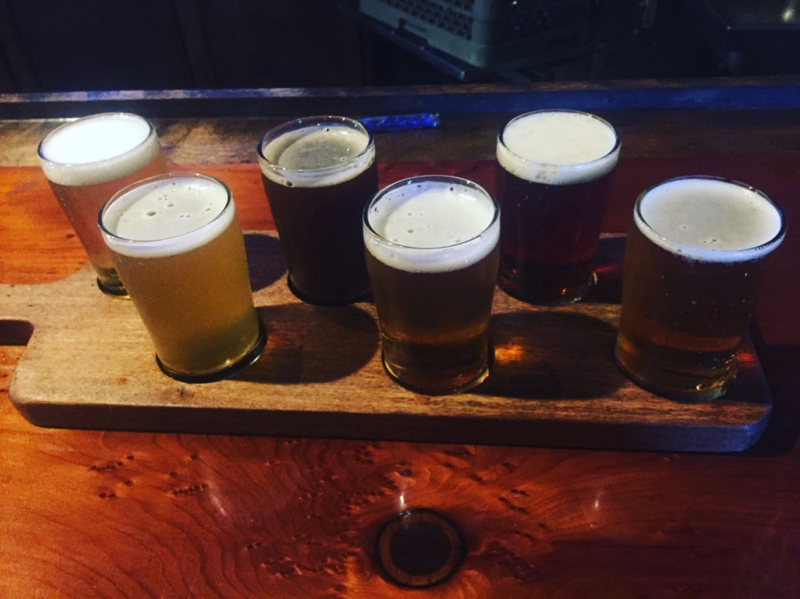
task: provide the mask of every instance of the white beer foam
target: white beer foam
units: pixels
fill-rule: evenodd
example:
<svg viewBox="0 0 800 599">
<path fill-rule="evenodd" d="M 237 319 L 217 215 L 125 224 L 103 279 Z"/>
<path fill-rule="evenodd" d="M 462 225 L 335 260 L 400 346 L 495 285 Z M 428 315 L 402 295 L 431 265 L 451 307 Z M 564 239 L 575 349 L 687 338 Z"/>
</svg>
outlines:
<svg viewBox="0 0 800 599">
<path fill-rule="evenodd" d="M 476 189 L 449 180 L 424 180 L 400 185 L 388 191 L 369 207 L 366 217 L 372 230 L 364 226 L 365 245 L 368 251 L 378 260 L 398 270 L 424 273 L 450 271 L 466 268 L 482 259 L 494 249 L 499 239 L 499 218 L 495 218 L 496 208 L 489 194 L 480 188 Z"/>
<path fill-rule="evenodd" d="M 133 257 L 152 258 L 174 255 L 187 252 L 208 243 L 228 228 L 236 213 L 233 204 L 227 211 L 229 192 L 222 184 L 212 179 L 190 175 L 165 177 L 159 177 L 132 188 L 109 205 L 102 216 L 103 234 L 108 246 L 115 252 Z"/>
<path fill-rule="evenodd" d="M 735 262 L 754 259 L 769 253 L 780 243 L 782 236 L 776 239 L 781 230 L 782 218 L 777 208 L 766 198 L 749 187 L 713 178 L 693 178 L 689 177 L 668 181 L 646 192 L 634 213 L 634 220 L 639 230 L 653 242 L 668 251 L 693 260 L 711 262 Z"/>
<path fill-rule="evenodd" d="M 325 125 L 304 127 L 285 133 L 263 145 L 261 151 L 263 158 L 259 156 L 261 170 L 265 177 L 281 185 L 301 187 L 321 187 L 339 184 L 354 178 L 372 165 L 375 159 L 375 144 L 370 145 L 369 135 L 345 125 L 326 123 Z"/>
<path fill-rule="evenodd" d="M 509 172 L 524 180 L 551 185 L 570 185 L 594 180 L 610 172 L 618 162 L 620 146 L 614 129 L 605 121 L 587 113 L 557 110 L 532 112 L 515 118 L 506 125 L 498 140 L 496 153 L 499 164 Z"/>
<path fill-rule="evenodd" d="M 48 179 L 54 183 L 70 186 L 94 185 L 122 178 L 139 170 L 155 158 L 159 151 L 159 144 L 157 135 L 150 136 L 151 126 L 146 120 L 136 115 L 124 113 L 105 113 L 79 119 L 61 126 L 49 134 L 40 145 L 39 152 L 42 168 Z"/>
</svg>

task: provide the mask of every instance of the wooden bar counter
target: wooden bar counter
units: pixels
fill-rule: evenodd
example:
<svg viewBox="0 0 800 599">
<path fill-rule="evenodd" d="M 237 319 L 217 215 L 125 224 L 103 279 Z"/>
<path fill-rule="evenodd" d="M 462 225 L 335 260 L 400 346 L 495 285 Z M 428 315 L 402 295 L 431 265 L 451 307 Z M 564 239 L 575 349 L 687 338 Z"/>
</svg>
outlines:
<svg viewBox="0 0 800 599">
<path fill-rule="evenodd" d="M 295 116 L 328 113 L 357 117 L 428 112 L 440 114 L 439 128 L 376 134 L 381 185 L 421 172 L 454 172 L 493 188 L 492 163 L 496 133 L 512 115 L 542 107 L 577 108 L 597 113 L 615 125 L 622 139 L 622 157 L 605 232 L 625 233 L 637 193 L 658 181 L 685 174 L 717 175 L 744 181 L 769 194 L 786 213 L 789 231 L 766 280 L 752 335 L 774 403 L 765 431 L 749 449 L 726 453 L 631 451 L 620 438 L 617 450 L 562 447 L 533 438 L 522 446 L 387 441 L 366 427 L 354 438 L 337 438 L 335 429 L 316 437 L 176 433 L 153 422 L 150 432 L 35 427 L 25 420 L 8 398 L 8 388 L 32 331 L 22 323 L 0 319 L 0 598 L 270 597 L 339 599 L 396 597 L 527 598 L 800 598 L 800 226 L 800 80 L 725 80 L 542 84 L 521 88 L 476 86 L 348 90 L 250 90 L 203 92 L 133 92 L 0 96 L 0 285 L 44 288 L 80 270 L 87 258 L 37 166 L 36 145 L 64 118 L 112 110 L 132 111 L 153 119 L 172 167 L 215 175 L 231 186 L 244 230 L 274 230 L 256 163 L 255 143 L 272 126 Z M 412 509 L 419 522 L 401 536 L 395 517 Z M 391 438 L 420 438 L 402 429 Z"/>
</svg>

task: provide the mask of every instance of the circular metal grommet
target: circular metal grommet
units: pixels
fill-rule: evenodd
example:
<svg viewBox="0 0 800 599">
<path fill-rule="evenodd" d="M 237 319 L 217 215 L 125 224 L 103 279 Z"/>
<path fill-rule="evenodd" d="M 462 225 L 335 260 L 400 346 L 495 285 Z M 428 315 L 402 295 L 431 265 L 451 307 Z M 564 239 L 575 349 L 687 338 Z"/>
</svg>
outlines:
<svg viewBox="0 0 800 599">
<path fill-rule="evenodd" d="M 379 567 L 387 580 L 397 586 L 409 588 L 426 588 L 442 583 L 455 573 L 465 558 L 465 548 L 461 534 L 454 524 L 440 514 L 432 510 L 420 508 L 406 511 L 384 524 L 379 531 L 376 541 L 376 555 Z"/>
</svg>

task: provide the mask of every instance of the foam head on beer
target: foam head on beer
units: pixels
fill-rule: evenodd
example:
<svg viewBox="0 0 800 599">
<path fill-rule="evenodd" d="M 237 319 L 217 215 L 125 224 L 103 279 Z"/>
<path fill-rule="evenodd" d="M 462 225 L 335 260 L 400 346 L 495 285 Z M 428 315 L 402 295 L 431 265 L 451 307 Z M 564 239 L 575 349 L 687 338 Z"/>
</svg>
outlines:
<svg viewBox="0 0 800 599">
<path fill-rule="evenodd" d="M 504 169 L 521 179 L 551 185 L 571 185 L 598 179 L 612 170 L 618 161 L 620 144 L 616 132 L 607 122 L 591 114 L 566 110 L 535 111 L 516 117 L 505 126 L 497 145 L 497 160 Z"/>
<path fill-rule="evenodd" d="M 184 253 L 208 243 L 227 229 L 236 214 L 233 210 L 225 210 L 230 201 L 229 191 L 224 185 L 212 179 L 188 175 L 184 177 L 157 178 L 131 187 L 107 205 L 101 217 L 102 225 L 106 233 L 105 238 L 110 248 L 120 254 L 138 257 L 160 257 Z"/>
<path fill-rule="evenodd" d="M 456 270 L 470 266 L 485 257 L 497 244 L 499 237 L 499 221 L 496 207 L 490 196 L 483 189 L 446 180 L 427 179 L 397 186 L 382 195 L 368 207 L 367 220 L 372 231 L 383 239 L 383 243 L 366 233 L 365 240 L 368 251 L 378 260 L 397 269 L 412 272 L 439 272 Z"/>
<path fill-rule="evenodd" d="M 333 118 L 308 126 L 277 128 L 274 135 L 263 140 L 260 147 L 260 153 L 266 164 L 261 164 L 263 174 L 277 183 L 288 186 L 313 187 L 336 185 L 354 178 L 369 167 L 375 161 L 375 150 L 370 134 L 362 127 L 353 121 L 338 121 Z"/>
<path fill-rule="evenodd" d="M 634 215 L 636 225 L 653 243 L 674 254 L 678 254 L 692 260 L 722 262 L 755 259 L 772 251 L 779 238 L 782 225 L 782 218 L 777 208 L 764 196 L 752 188 L 715 178 L 687 177 L 666 182 L 644 194 Z"/>
<path fill-rule="evenodd" d="M 159 141 L 148 121 L 136 115 L 125 113 L 105 113 L 83 118 L 63 125 L 49 134 L 40 145 L 39 152 L 43 170 L 48 179 L 57 184 L 68 186 L 94 185 L 120 179 L 140 169 L 153 160 L 159 151 Z"/>
</svg>

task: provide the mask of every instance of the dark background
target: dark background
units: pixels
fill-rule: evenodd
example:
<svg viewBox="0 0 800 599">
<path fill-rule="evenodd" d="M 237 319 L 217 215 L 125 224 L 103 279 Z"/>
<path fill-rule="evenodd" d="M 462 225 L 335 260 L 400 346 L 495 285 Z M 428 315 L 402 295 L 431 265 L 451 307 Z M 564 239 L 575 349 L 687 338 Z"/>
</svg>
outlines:
<svg viewBox="0 0 800 599">
<path fill-rule="evenodd" d="M 426 40 L 366 18 L 360 13 L 358 0 L 77 0 L 0 0 L 0 93 L 146 89 L 177 89 L 370 86 L 496 82 L 524 83 L 538 81 L 769 75 L 795 75 L 800 69 L 798 34 L 800 23 L 800 0 L 593 0 L 592 39 L 566 59 L 543 52 L 520 56 L 517 64 L 477 68 L 429 47 Z M 467 7 L 482 0 L 435 0 Z M 390 0 L 402 7 L 422 0 Z M 500 5 L 514 0 L 497 0 Z M 518 0 L 531 3 L 544 0 Z"/>
</svg>

